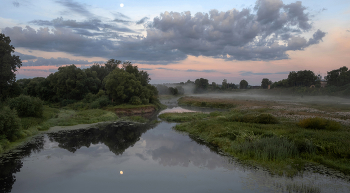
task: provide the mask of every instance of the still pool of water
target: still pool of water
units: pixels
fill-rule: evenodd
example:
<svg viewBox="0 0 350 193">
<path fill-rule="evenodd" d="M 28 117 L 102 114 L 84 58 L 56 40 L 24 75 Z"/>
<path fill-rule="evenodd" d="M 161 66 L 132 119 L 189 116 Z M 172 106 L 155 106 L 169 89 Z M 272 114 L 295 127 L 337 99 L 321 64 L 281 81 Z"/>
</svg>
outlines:
<svg viewBox="0 0 350 193">
<path fill-rule="evenodd" d="M 236 161 L 232 157 L 226 156 L 191 138 L 187 135 L 173 130 L 174 123 L 161 122 L 153 125 L 140 125 L 123 122 L 107 125 L 102 128 L 94 128 L 53 132 L 40 135 L 26 145 L 0 157 L 0 192 L 24 192 L 28 193 L 53 192 L 174 192 L 278 192 L 287 191 L 288 187 L 305 185 L 315 187 L 322 192 L 350 192 L 350 183 L 339 179 L 332 178 L 318 174 L 306 174 L 302 177 L 288 178 L 272 176 L 263 170 L 245 166 Z"/>
</svg>

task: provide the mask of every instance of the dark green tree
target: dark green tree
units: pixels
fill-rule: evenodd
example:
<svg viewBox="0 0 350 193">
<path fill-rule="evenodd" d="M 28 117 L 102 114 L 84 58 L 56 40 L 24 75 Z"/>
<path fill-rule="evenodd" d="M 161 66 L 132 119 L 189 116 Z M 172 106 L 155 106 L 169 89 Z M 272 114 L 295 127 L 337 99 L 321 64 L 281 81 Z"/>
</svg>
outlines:
<svg viewBox="0 0 350 193">
<path fill-rule="evenodd" d="M 85 73 L 87 77 L 85 83 L 88 88 L 89 92 L 93 94 L 97 94 L 102 87 L 102 82 L 98 77 L 98 75 L 96 71 L 92 71 L 91 69 L 85 69 Z"/>
<path fill-rule="evenodd" d="M 107 69 L 109 73 L 113 71 L 114 69 L 118 68 L 119 64 L 121 64 L 121 61 L 120 60 L 110 59 L 110 61 L 109 59 L 105 65 L 106 70 Z"/>
<path fill-rule="evenodd" d="M 224 90 L 228 88 L 227 85 L 227 79 L 224 79 L 222 83 L 222 85 L 221 89 Z"/>
<path fill-rule="evenodd" d="M 102 82 L 104 79 L 111 71 L 109 71 L 106 67 L 106 66 L 98 64 L 99 63 L 94 63 L 91 67 L 86 69 L 85 71 L 88 75 L 88 73 L 93 73 L 94 70 L 97 74 L 97 77 L 100 81 L 102 86 Z"/>
<path fill-rule="evenodd" d="M 168 90 L 169 88 L 169 93 L 173 95 L 177 95 L 178 93 L 178 89 L 177 88 L 169 87 Z"/>
<path fill-rule="evenodd" d="M 268 87 L 268 85 L 272 85 L 272 81 L 271 81 L 267 78 L 263 78 L 261 83 L 261 87 L 264 89 L 267 89 Z"/>
<path fill-rule="evenodd" d="M 139 80 L 141 82 L 142 86 L 144 86 L 148 85 L 150 80 L 149 75 L 147 72 L 142 70 L 140 72 L 137 66 L 133 66 L 130 62 L 124 62 L 123 65 L 124 70 L 129 73 L 134 74 L 138 81 Z"/>
<path fill-rule="evenodd" d="M 350 83 L 350 70 L 345 66 L 342 67 L 338 69 L 327 72 L 327 76 L 325 78 L 327 81 L 327 85 L 334 86 L 343 86 Z"/>
<path fill-rule="evenodd" d="M 6 98 L 11 94 L 11 90 L 16 80 L 16 76 L 15 72 L 17 71 L 17 68 L 20 68 L 22 64 L 21 60 L 20 60 L 19 56 L 12 55 L 11 53 L 13 53 L 15 49 L 10 43 L 11 42 L 10 38 L 5 36 L 4 34 L 0 33 L 0 100 L 2 100 Z"/>
<path fill-rule="evenodd" d="M 142 87 L 141 82 L 137 80 L 134 74 L 131 74 L 122 69 L 117 68 L 111 72 L 104 80 L 105 85 L 107 92 L 107 94 L 111 97 L 112 101 L 120 104 L 129 102 L 132 97 L 136 96 L 140 98 L 142 91 Z"/>
<path fill-rule="evenodd" d="M 209 85 L 208 79 L 200 78 L 201 79 L 196 79 L 195 82 L 195 92 L 203 92 L 207 90 Z"/>
<path fill-rule="evenodd" d="M 48 80 L 50 81 L 50 85 L 52 85 L 55 93 L 59 100 L 64 99 L 76 100 L 80 100 L 84 98 L 85 94 L 89 93 L 89 88 L 87 84 L 87 76 L 85 72 L 79 68 L 77 68 L 73 63 L 72 65 L 63 67 L 59 67 L 57 72 L 48 76 Z"/>
<path fill-rule="evenodd" d="M 296 72 L 294 71 L 290 72 L 287 79 L 288 81 L 288 85 L 291 86 L 304 86 L 308 87 L 312 85 L 316 85 L 320 84 L 318 78 L 312 71 L 308 70 L 303 70 L 305 71 L 300 71 Z"/>
<path fill-rule="evenodd" d="M 182 95 L 185 93 L 184 88 L 181 86 L 176 86 L 176 88 L 178 92 L 177 94 Z"/>
<path fill-rule="evenodd" d="M 245 80 L 241 80 L 240 83 L 240 89 L 247 89 L 248 85 L 248 82 Z"/>
</svg>

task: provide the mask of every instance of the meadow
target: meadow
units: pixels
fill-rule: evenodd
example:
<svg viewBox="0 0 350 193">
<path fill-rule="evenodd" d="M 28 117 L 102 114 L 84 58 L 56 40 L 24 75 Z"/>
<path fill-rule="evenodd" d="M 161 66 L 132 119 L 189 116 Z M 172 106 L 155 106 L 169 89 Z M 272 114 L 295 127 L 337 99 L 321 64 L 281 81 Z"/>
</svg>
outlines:
<svg viewBox="0 0 350 193">
<path fill-rule="evenodd" d="M 273 174 L 292 176 L 301 174 L 306 170 L 326 167 L 326 173 L 340 177 L 350 176 L 350 140 L 349 114 L 346 108 L 335 108 L 338 106 L 326 104 L 314 104 L 284 103 L 273 101 L 246 100 L 191 97 L 184 97 L 179 99 L 179 105 L 197 106 L 213 108 L 217 107 L 226 108 L 228 111 L 220 111 L 208 113 L 195 112 L 193 113 L 165 113 L 160 115 L 159 118 L 172 122 L 180 122 L 173 128 L 179 131 L 187 133 L 194 139 L 205 142 L 218 148 L 225 153 L 238 159 L 243 163 L 254 166 L 262 167 L 268 170 Z M 325 169 L 321 169 L 317 172 L 325 172 Z"/>
</svg>

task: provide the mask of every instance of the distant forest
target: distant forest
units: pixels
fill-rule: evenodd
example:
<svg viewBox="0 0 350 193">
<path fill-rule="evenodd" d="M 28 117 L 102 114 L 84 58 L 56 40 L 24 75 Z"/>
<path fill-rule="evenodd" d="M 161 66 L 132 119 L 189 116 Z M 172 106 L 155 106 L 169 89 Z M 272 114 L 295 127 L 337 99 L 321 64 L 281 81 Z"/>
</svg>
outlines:
<svg viewBox="0 0 350 193">
<path fill-rule="evenodd" d="M 287 91 L 289 90 L 294 92 L 315 95 L 334 95 L 350 97 L 350 70 L 345 66 L 328 72 L 327 73 L 323 80 L 322 77 L 309 70 L 298 71 L 294 71 L 290 72 L 287 78 L 279 81 L 273 82 L 267 78 L 263 78 L 260 86 L 251 86 L 246 80 L 242 80 L 237 84 L 227 82 L 227 79 L 224 79 L 220 85 L 215 82 L 209 83 L 208 79 L 202 78 L 197 79 L 193 82 L 189 80 L 186 82 L 182 82 L 175 84 L 169 84 L 174 87 L 167 87 L 166 84 L 156 86 L 160 94 L 171 94 L 176 95 L 182 93 L 176 90 L 183 90 L 182 87 L 186 86 L 193 85 L 193 92 L 196 93 L 224 91 L 228 91 L 238 89 L 283 89 Z"/>
</svg>

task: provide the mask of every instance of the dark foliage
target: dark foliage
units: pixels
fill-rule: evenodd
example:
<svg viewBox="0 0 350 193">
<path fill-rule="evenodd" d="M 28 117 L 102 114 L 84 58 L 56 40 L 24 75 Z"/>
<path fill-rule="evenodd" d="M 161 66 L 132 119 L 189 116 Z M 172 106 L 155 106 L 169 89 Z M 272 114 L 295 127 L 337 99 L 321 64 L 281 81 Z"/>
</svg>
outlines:
<svg viewBox="0 0 350 193">
<path fill-rule="evenodd" d="M 7 139 L 11 141 L 16 139 L 21 129 L 21 121 L 18 116 L 16 110 L 10 108 L 6 106 L 0 110 L 0 139 L 2 135 L 6 139 L 2 139 L 4 140 Z"/>
<path fill-rule="evenodd" d="M 245 80 L 241 80 L 240 83 L 240 89 L 247 89 L 248 85 L 248 82 Z"/>
<path fill-rule="evenodd" d="M 327 76 L 325 77 L 327 81 L 327 85 L 334 86 L 343 86 L 350 83 L 350 70 L 345 66 L 342 67 L 338 69 L 327 72 Z"/>
<path fill-rule="evenodd" d="M 14 84 L 16 80 L 16 76 L 15 72 L 17 71 L 17 68 L 20 68 L 22 64 L 21 60 L 20 60 L 19 56 L 12 55 L 11 53 L 13 53 L 15 49 L 10 43 L 11 42 L 10 38 L 5 36 L 4 34 L 0 33 L 0 100 L 3 100 L 8 97 L 12 95 L 13 87 L 17 85 L 14 85 Z"/>
<path fill-rule="evenodd" d="M 36 97 L 32 97 L 23 95 L 20 95 L 20 96 L 13 98 L 8 101 L 9 106 L 11 109 L 15 109 L 20 117 L 42 117 L 43 115 L 43 103 L 40 99 Z"/>
<path fill-rule="evenodd" d="M 196 93 L 200 93 L 206 91 L 208 89 L 209 85 L 208 79 L 200 78 L 201 79 L 196 79 L 195 82 L 195 91 Z"/>
</svg>

